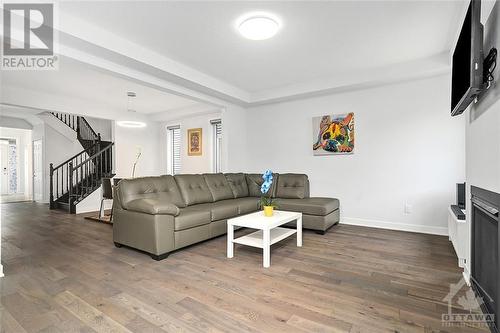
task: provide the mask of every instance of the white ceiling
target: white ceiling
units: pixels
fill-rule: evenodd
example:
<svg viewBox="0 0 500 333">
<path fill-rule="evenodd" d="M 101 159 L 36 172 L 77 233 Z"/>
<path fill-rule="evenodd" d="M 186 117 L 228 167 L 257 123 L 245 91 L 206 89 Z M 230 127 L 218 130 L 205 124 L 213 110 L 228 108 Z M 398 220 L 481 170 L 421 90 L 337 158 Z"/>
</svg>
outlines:
<svg viewBox="0 0 500 333">
<path fill-rule="evenodd" d="M 60 57 L 59 64 L 59 70 L 51 71 L 2 71 L 2 89 L 9 87 L 14 88 L 18 87 L 23 89 L 45 93 L 77 100 L 90 101 L 96 105 L 100 105 L 103 109 L 118 110 L 126 111 L 128 107 L 139 113 L 148 115 L 199 106 L 198 102 L 125 79 L 113 74 L 98 70 L 87 65 L 64 57 Z M 126 94 L 128 90 L 135 92 L 138 96 L 129 100 Z"/>
<path fill-rule="evenodd" d="M 31 126 L 35 126 L 44 122 L 36 115 L 42 111 L 37 110 L 22 108 L 11 106 L 0 105 L 0 118 L 5 117 L 15 118 L 22 119 L 29 123 Z"/>
<path fill-rule="evenodd" d="M 216 2 L 172 1 L 106 1 L 96 2 L 60 2 L 60 19 L 63 25 L 71 25 L 69 14 L 155 52 L 250 93 L 260 93 L 266 90 L 348 75 L 361 78 L 366 71 L 427 58 L 450 50 L 464 5 L 464 1 L 311 1 L 267 2 L 227 1 Z M 242 38 L 234 29 L 234 21 L 241 15 L 250 11 L 269 11 L 280 17 L 283 22 L 283 28 L 275 37 L 264 41 L 252 41 Z M 165 103 L 182 104 L 181 100 L 164 97 L 158 101 L 143 101 L 144 110 L 160 110 Z M 112 87 L 99 87 L 101 92 L 117 93 Z M 96 96 L 103 98 L 109 96 L 103 93 Z M 123 91 L 124 85 L 117 84 Z M 121 98 L 119 94 L 112 99 Z"/>
</svg>

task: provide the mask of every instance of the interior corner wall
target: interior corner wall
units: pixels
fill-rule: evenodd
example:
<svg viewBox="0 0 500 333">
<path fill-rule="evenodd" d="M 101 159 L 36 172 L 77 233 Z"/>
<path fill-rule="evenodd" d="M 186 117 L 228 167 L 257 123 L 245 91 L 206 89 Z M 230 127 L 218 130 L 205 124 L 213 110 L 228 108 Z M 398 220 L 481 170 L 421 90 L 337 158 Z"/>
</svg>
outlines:
<svg viewBox="0 0 500 333">
<path fill-rule="evenodd" d="M 500 66 L 497 66 L 494 75 L 496 81 L 493 84 L 476 104 L 472 104 L 462 116 L 466 122 L 466 173 L 467 191 L 466 198 L 470 199 L 470 186 L 475 186 L 499 193 L 500 193 Z M 500 50 L 500 1 L 496 1 L 484 25 L 484 52 L 486 56 L 492 46 Z M 462 238 L 468 239 L 468 254 L 466 268 L 466 274 L 470 273 L 470 264 L 471 218 L 470 201 L 467 201 L 467 220 L 468 228 L 465 230 L 469 233 Z M 500 58 L 496 60 L 500 63 Z"/>
<path fill-rule="evenodd" d="M 142 153 L 136 165 L 135 177 L 148 176 L 154 176 L 166 174 L 166 150 L 161 129 L 161 125 L 158 122 L 146 122 L 146 127 L 142 128 L 130 128 L 118 126 L 114 121 L 113 130 L 113 140 L 115 143 L 115 172 L 117 178 L 128 178 L 132 177 L 133 166 L 139 151 Z"/>
<path fill-rule="evenodd" d="M 292 172 L 309 174 L 312 196 L 338 197 L 341 205 L 341 222 L 346 223 L 437 234 L 447 234 L 447 209 L 455 200 L 455 184 L 465 179 L 464 119 L 450 117 L 450 75 L 444 75 L 431 78 L 324 96 L 250 108 L 247 111 L 247 144 L 239 149 L 247 152 L 247 171 L 258 172 L 268 169 L 281 173 Z M 312 146 L 316 135 L 312 127 L 312 117 L 341 113 L 355 112 L 355 145 L 354 154 L 331 156 L 313 156 Z"/>
</svg>

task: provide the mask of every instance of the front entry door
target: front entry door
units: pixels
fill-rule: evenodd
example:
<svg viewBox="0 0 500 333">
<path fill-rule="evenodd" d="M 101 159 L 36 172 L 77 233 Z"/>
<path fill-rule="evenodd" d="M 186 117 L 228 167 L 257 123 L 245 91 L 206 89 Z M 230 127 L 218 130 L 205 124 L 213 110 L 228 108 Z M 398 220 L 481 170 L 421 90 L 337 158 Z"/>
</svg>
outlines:
<svg viewBox="0 0 500 333">
<path fill-rule="evenodd" d="M 0 174 L 1 190 L 1 195 L 4 195 L 9 194 L 9 166 L 8 161 L 9 153 L 9 141 L 7 140 L 0 140 L 0 165 L 1 171 L 0 169 L 1 176 Z"/>
</svg>

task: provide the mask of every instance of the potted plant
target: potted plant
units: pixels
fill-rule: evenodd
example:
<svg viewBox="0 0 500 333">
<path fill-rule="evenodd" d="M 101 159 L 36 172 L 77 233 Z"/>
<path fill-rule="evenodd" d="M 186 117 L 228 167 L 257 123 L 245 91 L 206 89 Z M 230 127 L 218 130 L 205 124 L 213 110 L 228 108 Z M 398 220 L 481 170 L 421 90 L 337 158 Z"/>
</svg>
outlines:
<svg viewBox="0 0 500 333">
<path fill-rule="evenodd" d="M 264 172 L 262 177 L 264 181 L 261 187 L 261 192 L 263 195 L 260 199 L 260 206 L 264 211 L 264 215 L 268 217 L 273 216 L 274 207 L 277 206 L 274 198 L 272 198 L 272 194 L 270 191 L 273 181 L 273 175 L 271 169 Z M 266 196 L 267 192 L 269 194 Z"/>
</svg>

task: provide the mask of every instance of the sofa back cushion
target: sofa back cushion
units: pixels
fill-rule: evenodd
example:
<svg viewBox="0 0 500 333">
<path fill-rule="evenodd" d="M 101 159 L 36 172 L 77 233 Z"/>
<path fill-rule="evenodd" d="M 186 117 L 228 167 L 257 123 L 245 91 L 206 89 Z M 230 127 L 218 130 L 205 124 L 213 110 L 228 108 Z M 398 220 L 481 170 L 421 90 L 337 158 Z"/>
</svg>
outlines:
<svg viewBox="0 0 500 333">
<path fill-rule="evenodd" d="M 203 175 L 199 174 L 186 174 L 184 175 L 175 175 L 174 177 L 176 181 L 185 204 L 188 206 L 203 203 L 213 202 L 214 200 Z"/>
<path fill-rule="evenodd" d="M 249 192 L 245 174 L 243 173 L 226 173 L 225 176 L 231 188 L 234 198 L 248 197 L 249 196 Z"/>
<path fill-rule="evenodd" d="M 214 201 L 218 201 L 228 199 L 234 199 L 233 193 L 231 188 L 225 176 L 221 173 L 217 174 L 205 174 L 203 175 L 210 191 L 212 195 Z"/>
<path fill-rule="evenodd" d="M 262 174 L 246 174 L 247 186 L 248 186 L 249 196 L 255 197 L 259 197 L 263 195 L 260 190 L 261 186 L 262 185 L 264 181 L 262 177 Z M 270 189 L 271 197 L 275 197 L 276 195 L 276 184 L 278 180 L 278 174 L 273 174 L 273 181 L 272 185 Z M 266 195 L 267 196 L 269 195 L 269 191 Z"/>
<path fill-rule="evenodd" d="M 276 197 L 280 198 L 301 199 L 309 197 L 309 185 L 308 176 L 304 174 L 295 174 L 290 173 L 286 174 L 280 174 L 277 184 L 276 189 Z"/>
<path fill-rule="evenodd" d="M 123 208 L 127 209 L 127 204 L 132 201 L 138 199 L 156 199 L 165 202 L 171 203 L 181 208 L 186 206 L 176 183 L 173 177 L 169 175 L 163 175 L 165 176 L 151 177 L 144 177 L 132 179 L 124 179 L 119 182 L 118 189 L 118 193 L 121 204 Z"/>
</svg>

